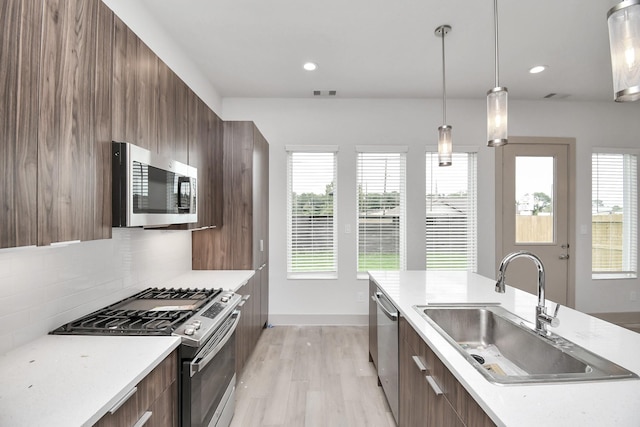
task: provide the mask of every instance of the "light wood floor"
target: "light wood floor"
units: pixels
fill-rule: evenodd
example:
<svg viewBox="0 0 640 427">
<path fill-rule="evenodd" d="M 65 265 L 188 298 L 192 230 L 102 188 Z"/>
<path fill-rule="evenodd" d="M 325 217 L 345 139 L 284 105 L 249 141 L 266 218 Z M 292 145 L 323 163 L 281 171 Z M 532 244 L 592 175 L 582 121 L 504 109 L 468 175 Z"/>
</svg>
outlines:
<svg viewBox="0 0 640 427">
<path fill-rule="evenodd" d="M 231 427 L 272 426 L 309 427 L 313 426 L 350 427 L 396 427 L 395 423 L 381 388 L 377 384 L 377 375 L 368 358 L 368 332 L 366 326 L 278 326 L 264 330 L 255 350 L 238 381 L 236 391 L 236 408 Z"/>
</svg>

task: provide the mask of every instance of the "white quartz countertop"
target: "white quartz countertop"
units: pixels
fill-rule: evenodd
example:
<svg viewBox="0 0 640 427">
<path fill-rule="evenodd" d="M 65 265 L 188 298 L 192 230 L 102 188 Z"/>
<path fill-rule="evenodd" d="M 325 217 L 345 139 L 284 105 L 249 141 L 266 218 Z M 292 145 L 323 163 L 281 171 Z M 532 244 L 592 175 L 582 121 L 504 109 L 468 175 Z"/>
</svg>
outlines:
<svg viewBox="0 0 640 427">
<path fill-rule="evenodd" d="M 494 292 L 495 281 L 473 273 L 457 272 L 432 272 L 420 271 L 386 272 L 371 271 L 370 276 L 387 296 L 391 298 L 401 313 L 458 379 L 497 425 L 525 427 L 530 426 L 640 426 L 640 380 L 611 380 L 594 382 L 524 385 L 499 385 L 491 383 L 483 376 L 416 311 L 412 306 L 434 303 L 498 302 L 506 309 L 530 322 L 534 321 L 537 296 L 509 287 L 504 295 Z M 560 325 L 556 328 L 550 328 L 553 332 L 640 375 L 640 334 L 625 329 L 563 306 L 559 312 Z M 548 311 L 556 307 L 554 303 L 547 302 Z"/>
<path fill-rule="evenodd" d="M 0 426 L 15 427 L 47 426 L 59 427 L 90 426 L 96 422 L 181 343 L 178 337 L 86 336 L 46 335 L 0 356 Z"/>
<path fill-rule="evenodd" d="M 180 338 L 171 336 L 92 336 L 70 335 L 45 335 L 0 356 L 0 427 L 30 427 L 34 426 L 61 427 L 90 426 L 96 422 L 180 344 Z M 254 275 L 254 271 L 237 270 L 233 271 L 197 271 L 193 270 L 153 285 L 158 286 L 213 288 L 236 291 Z"/>
<path fill-rule="evenodd" d="M 174 286 L 187 287 L 210 288 L 222 288 L 222 289 L 235 292 L 251 278 L 256 272 L 252 270 L 192 270 L 188 272 L 159 283 L 159 286 Z"/>
</svg>

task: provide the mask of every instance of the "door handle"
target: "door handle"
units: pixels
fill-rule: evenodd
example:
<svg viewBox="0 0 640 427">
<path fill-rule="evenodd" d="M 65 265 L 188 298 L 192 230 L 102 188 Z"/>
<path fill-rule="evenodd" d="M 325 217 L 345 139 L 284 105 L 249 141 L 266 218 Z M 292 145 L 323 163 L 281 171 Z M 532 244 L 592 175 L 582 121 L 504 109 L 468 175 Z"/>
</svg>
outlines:
<svg viewBox="0 0 640 427">
<path fill-rule="evenodd" d="M 559 257 L 559 259 L 564 260 L 566 260 L 570 258 L 570 255 L 568 254 L 561 254 Z"/>
</svg>

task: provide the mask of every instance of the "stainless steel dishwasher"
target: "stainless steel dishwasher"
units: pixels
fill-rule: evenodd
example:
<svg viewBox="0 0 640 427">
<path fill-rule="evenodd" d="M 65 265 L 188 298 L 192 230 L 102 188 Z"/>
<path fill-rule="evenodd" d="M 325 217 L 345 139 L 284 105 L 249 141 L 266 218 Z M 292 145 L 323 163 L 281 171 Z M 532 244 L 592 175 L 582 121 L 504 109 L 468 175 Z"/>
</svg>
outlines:
<svg viewBox="0 0 640 427">
<path fill-rule="evenodd" d="M 388 298 L 378 289 L 375 296 L 377 307 L 377 326 L 378 348 L 378 377 L 396 422 L 398 422 L 399 392 L 398 381 L 399 374 L 398 347 L 398 311 Z"/>
</svg>

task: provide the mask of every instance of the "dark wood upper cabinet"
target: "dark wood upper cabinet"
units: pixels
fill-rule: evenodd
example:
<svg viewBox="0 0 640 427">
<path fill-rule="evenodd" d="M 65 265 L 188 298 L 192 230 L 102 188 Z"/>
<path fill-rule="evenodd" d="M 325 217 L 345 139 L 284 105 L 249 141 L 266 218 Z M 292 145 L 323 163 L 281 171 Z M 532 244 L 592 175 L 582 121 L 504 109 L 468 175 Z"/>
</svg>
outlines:
<svg viewBox="0 0 640 427">
<path fill-rule="evenodd" d="M 111 141 L 111 87 L 113 14 L 103 3 L 90 0 L 45 0 L 42 22 L 42 43 L 40 55 L 39 105 L 38 114 L 38 188 L 37 192 L 38 244 L 45 245 L 55 242 L 74 240 L 88 240 L 111 237 L 110 210 L 104 209 L 103 203 L 111 193 L 110 182 L 103 174 L 110 159 L 105 148 Z"/>
<path fill-rule="evenodd" d="M 253 153 L 253 220 L 253 253 L 254 267 L 257 268 L 268 262 L 268 247 L 269 235 L 268 231 L 269 207 L 269 145 L 264 137 L 254 125 L 253 127 L 253 144 L 254 148 Z"/>
<path fill-rule="evenodd" d="M 253 122 L 233 122 L 224 122 L 223 149 L 223 172 L 224 176 L 223 187 L 224 198 L 223 209 L 223 226 L 218 229 L 197 231 L 192 235 L 193 249 L 193 261 L 192 265 L 194 269 L 228 269 L 255 270 L 259 268 L 267 261 L 268 239 L 268 223 L 268 144 Z"/>
<path fill-rule="evenodd" d="M 118 17 L 114 17 L 113 67 L 112 86 L 112 137 L 114 141 L 125 142 L 134 142 L 137 137 L 137 104 L 135 71 L 137 54 L 138 38 Z"/>
<path fill-rule="evenodd" d="M 164 154 L 159 150 L 158 137 L 159 85 L 158 58 L 121 20 L 115 17 L 115 27 L 113 63 L 113 106 L 112 110 L 113 122 L 112 132 L 113 140 L 131 143 L 154 152 Z"/>
<path fill-rule="evenodd" d="M 189 156 L 188 154 L 189 146 L 188 127 L 189 123 L 188 110 L 188 99 L 190 90 L 184 82 L 180 79 L 162 62 L 159 63 L 160 77 L 160 102 L 159 119 L 158 123 L 159 127 L 159 143 L 161 147 L 166 146 L 171 153 L 168 157 L 172 158 L 188 165 Z M 164 95 L 163 85 L 173 86 L 171 97 Z M 163 103 L 163 96 L 165 100 Z"/>
<path fill-rule="evenodd" d="M 0 8 L 0 20 L 2 24 L 0 44 L 0 137 L 2 141 L 0 147 L 0 248 L 33 245 L 37 244 L 37 179 L 38 79 L 40 55 L 42 4 L 36 1 L 26 0 L 4 0 Z"/>
<path fill-rule="evenodd" d="M 223 122 L 102 2 L 90 0 L 4 0 L 0 7 L 1 38 L 0 49 L 0 154 L 4 167 L 0 168 L 0 248 L 78 240 L 111 238 L 111 141 L 126 141 L 167 157 L 199 167 L 199 222 L 182 228 L 221 226 L 223 217 L 222 166 Z"/>
<path fill-rule="evenodd" d="M 188 138 L 188 164 L 198 169 L 197 189 L 198 193 L 198 223 L 189 225 L 189 228 L 218 227 L 222 226 L 222 205 L 223 201 L 222 176 L 222 133 L 223 129 L 222 120 L 199 98 L 189 89 L 186 95 L 188 108 L 187 134 Z"/>
</svg>

